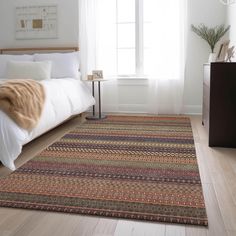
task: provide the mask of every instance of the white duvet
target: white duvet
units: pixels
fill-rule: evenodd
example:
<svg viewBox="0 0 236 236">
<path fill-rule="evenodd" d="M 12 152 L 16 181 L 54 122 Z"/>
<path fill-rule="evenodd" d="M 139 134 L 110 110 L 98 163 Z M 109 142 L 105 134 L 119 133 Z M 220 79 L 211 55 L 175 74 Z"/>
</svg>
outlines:
<svg viewBox="0 0 236 236">
<path fill-rule="evenodd" d="M 50 129 L 56 126 L 71 116 L 77 114 L 81 113 L 85 111 L 91 106 L 95 103 L 95 101 L 90 92 L 86 86 L 82 81 L 75 79 L 66 78 L 64 79 L 55 79 L 45 80 L 41 81 L 45 89 L 46 95 L 46 99 L 42 115 L 38 124 L 31 132 L 29 132 L 21 128 L 8 117 L 5 113 L 0 110 L 0 162 L 11 170 L 15 170 L 14 162 L 21 152 L 23 145 L 29 142 L 38 136 L 44 133 Z"/>
</svg>

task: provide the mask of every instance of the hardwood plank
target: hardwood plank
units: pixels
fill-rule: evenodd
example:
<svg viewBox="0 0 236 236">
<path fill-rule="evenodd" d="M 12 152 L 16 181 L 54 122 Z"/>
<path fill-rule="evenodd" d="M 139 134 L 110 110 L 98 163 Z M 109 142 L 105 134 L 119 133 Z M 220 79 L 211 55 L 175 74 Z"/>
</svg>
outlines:
<svg viewBox="0 0 236 236">
<path fill-rule="evenodd" d="M 201 142 L 208 143 L 208 136 L 206 131 L 206 127 L 202 125 L 202 116 L 198 115 L 193 115 L 195 116 L 190 116 L 192 128 L 193 129 L 194 139 L 196 136 L 195 142 Z"/>
<path fill-rule="evenodd" d="M 0 230 L 1 228 L 1 224 L 8 218 L 14 215 L 15 213 L 15 209 L 0 207 Z"/>
<path fill-rule="evenodd" d="M 28 232 L 29 234 L 25 236 L 33 235 L 36 236 L 42 236 L 57 235 L 59 228 L 62 229 L 66 224 L 66 223 L 64 224 L 66 216 L 64 215 L 63 217 L 56 213 L 47 213 L 43 219 L 37 224 L 35 224 L 35 227 L 30 231 L 32 232 Z"/>
<path fill-rule="evenodd" d="M 203 184 L 204 196 L 206 205 L 208 220 L 208 224 L 207 235 L 210 236 L 223 236 L 227 235 L 226 232 L 225 226 L 223 221 L 221 213 L 215 193 L 214 189 L 212 185 L 213 184 Z"/>
<path fill-rule="evenodd" d="M 208 152 L 208 164 L 210 167 L 211 176 L 213 185 L 216 195 L 219 207 L 222 215 L 223 221 L 227 230 L 236 230 L 236 205 L 235 205 L 231 194 L 230 191 L 231 186 L 227 186 L 227 182 L 225 176 L 225 171 L 219 161 L 220 156 L 222 151 L 224 152 L 223 148 L 212 148 L 205 151 Z"/>
<path fill-rule="evenodd" d="M 119 221 L 116 228 L 114 236 L 156 236 L 156 235 L 160 236 L 164 236 L 165 234 L 165 224 L 155 223 L 138 222 L 134 221 L 119 220 Z"/>
<path fill-rule="evenodd" d="M 84 217 L 79 215 L 58 213 L 46 213 L 45 217 L 36 225 L 35 226 L 27 236 L 32 236 L 30 235 L 39 236 L 49 236 L 54 235 L 61 236 L 68 235 L 66 236 L 79 235 L 93 235 L 91 231 L 97 223 L 99 220 L 98 218 L 86 217 L 87 216 Z"/>
<path fill-rule="evenodd" d="M 221 176 L 216 173 L 212 175 L 214 176 L 214 178 L 213 183 L 214 181 L 214 187 L 216 194 L 218 202 L 226 229 L 231 230 L 235 230 L 236 232 L 236 204 L 235 206 L 233 200 L 228 190 L 226 184 L 224 180 Z"/>
<path fill-rule="evenodd" d="M 0 235 L 3 236 L 10 236 L 10 233 L 12 232 L 8 231 L 4 231 L 0 230 Z"/>
<path fill-rule="evenodd" d="M 206 131 L 200 123 L 199 120 L 201 120 L 201 116 L 190 116 L 191 120 L 191 124 L 193 132 L 195 148 L 196 150 L 196 154 L 198 162 L 199 169 L 202 183 L 211 183 L 211 179 L 208 170 L 207 172 L 207 168 L 204 162 L 205 161 L 204 158 L 205 158 L 201 142 L 203 142 L 202 137 L 203 135 L 204 137 L 204 141 L 205 143 L 207 139 L 206 136 Z"/>
<path fill-rule="evenodd" d="M 207 236 L 207 228 L 204 227 L 186 226 L 186 236 Z"/>
<path fill-rule="evenodd" d="M 199 126 L 198 122 L 199 120 L 199 116 L 195 116 L 191 115 L 193 116 L 189 116 L 190 118 L 193 135 L 195 144 L 196 143 L 199 143 L 202 138 L 201 132 L 199 132 Z"/>
<path fill-rule="evenodd" d="M 102 236 L 100 235 L 109 236 L 113 236 L 115 232 L 118 222 L 118 220 L 114 219 L 112 219 L 108 218 L 110 219 L 101 218 L 96 226 L 96 227 L 93 234 L 95 236 Z"/>
<path fill-rule="evenodd" d="M 94 231 L 95 228 L 99 221 L 99 218 L 95 217 L 90 217 L 79 215 L 72 215 L 68 214 L 66 218 L 64 218 L 63 223 L 57 230 L 58 231 L 54 232 L 54 235 L 60 236 L 69 235 L 67 236 L 80 235 L 94 235 L 93 231 Z M 49 235 L 53 235 L 51 234 L 46 234 Z"/>
<path fill-rule="evenodd" d="M 236 176 L 236 153 L 235 155 L 236 149 L 233 150 L 234 152 L 231 158 L 229 158 L 230 163 L 233 170 Z"/>
<path fill-rule="evenodd" d="M 236 149 L 229 149 L 225 150 L 221 149 L 216 151 L 218 151 L 217 155 L 218 157 L 218 163 L 222 169 L 222 171 L 220 172 L 224 177 L 225 182 L 227 183 L 227 187 L 232 198 L 234 202 L 234 205 L 236 205 L 236 171 L 234 171 L 234 164 L 236 167 Z"/>
<path fill-rule="evenodd" d="M 200 176 L 202 184 L 208 184 L 212 183 L 210 175 L 207 167 L 205 161 L 205 157 L 202 147 L 203 146 L 199 143 L 195 143 L 196 152 L 198 164 L 199 168 Z"/>
<path fill-rule="evenodd" d="M 33 229 L 43 221 L 43 219 L 46 215 L 46 213 L 44 212 L 33 212 L 32 210 L 31 215 L 24 223 L 24 224 L 19 225 L 15 230 L 11 229 L 11 233 L 10 236 L 15 236 L 15 235 L 19 236 L 23 236 L 32 235 L 32 233 Z"/>
<path fill-rule="evenodd" d="M 75 236 L 82 235 L 91 236 L 95 235 L 95 230 L 99 222 L 99 217 L 81 216 L 80 215 L 80 220 L 78 221 L 74 230 L 71 236 Z"/>
<path fill-rule="evenodd" d="M 236 231 L 227 231 L 227 236 L 236 236 Z"/>
<path fill-rule="evenodd" d="M 0 230 L 3 231 L 8 231 L 12 232 L 15 231 L 23 225 L 33 216 L 34 212 L 25 210 L 19 210 L 21 209 L 14 211 L 13 212 L 12 210 L 10 214 L 6 214 L 0 224 Z"/>
<path fill-rule="evenodd" d="M 186 231 L 185 226 L 177 225 L 166 225 L 166 232 L 165 236 L 184 236 L 186 235 Z"/>
</svg>

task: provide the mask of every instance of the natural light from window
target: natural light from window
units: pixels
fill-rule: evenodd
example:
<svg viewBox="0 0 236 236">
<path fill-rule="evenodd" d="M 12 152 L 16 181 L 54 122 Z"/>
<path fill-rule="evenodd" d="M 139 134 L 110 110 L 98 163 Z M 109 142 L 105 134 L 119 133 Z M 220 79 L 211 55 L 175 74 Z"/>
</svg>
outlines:
<svg viewBox="0 0 236 236">
<path fill-rule="evenodd" d="M 180 20 L 181 18 L 180 0 L 156 1 L 158 0 L 98 0 L 97 22 L 97 63 L 98 67 L 102 68 L 106 74 L 116 76 L 167 79 L 178 79 L 180 72 L 179 70 L 182 53 L 182 33 Z"/>
</svg>

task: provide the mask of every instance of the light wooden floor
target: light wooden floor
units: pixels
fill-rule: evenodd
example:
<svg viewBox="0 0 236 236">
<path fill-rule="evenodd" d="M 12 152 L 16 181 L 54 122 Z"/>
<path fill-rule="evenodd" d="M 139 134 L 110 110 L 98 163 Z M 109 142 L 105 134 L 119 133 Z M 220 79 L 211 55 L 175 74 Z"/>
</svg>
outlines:
<svg viewBox="0 0 236 236">
<path fill-rule="evenodd" d="M 5 208 L 0 208 L 0 236 L 70 236 L 104 236 L 114 235 L 117 236 L 155 236 L 218 236 L 236 236 L 236 149 L 214 148 L 207 147 L 207 137 L 204 129 L 201 124 L 201 120 L 200 116 L 191 116 L 193 130 L 200 171 L 204 193 L 209 223 L 209 228 L 194 226 L 143 222 L 95 217 L 68 214 L 45 212 Z M 77 125 L 80 119 L 75 118 L 24 147 L 23 153 L 16 162 L 18 167 L 50 143 L 61 136 L 70 129 Z M 0 175 L 8 174 L 10 172 L 5 168 L 0 166 Z"/>
</svg>

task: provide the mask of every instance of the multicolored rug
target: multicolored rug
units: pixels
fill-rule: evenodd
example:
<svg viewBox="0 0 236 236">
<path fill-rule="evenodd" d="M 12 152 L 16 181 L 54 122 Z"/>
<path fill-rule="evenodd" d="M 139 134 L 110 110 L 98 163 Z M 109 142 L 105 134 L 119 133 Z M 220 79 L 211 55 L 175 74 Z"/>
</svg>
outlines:
<svg viewBox="0 0 236 236">
<path fill-rule="evenodd" d="M 0 179 L 0 206 L 85 214 L 103 216 L 155 221 L 202 225 L 207 225 L 207 219 L 202 189 L 197 162 L 190 121 L 187 117 L 156 117 L 122 116 L 110 116 L 106 119 L 98 121 L 88 121 L 78 127 L 50 146 L 37 156 L 10 175 Z"/>
</svg>

